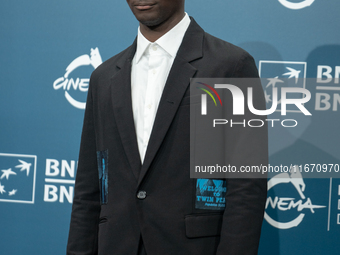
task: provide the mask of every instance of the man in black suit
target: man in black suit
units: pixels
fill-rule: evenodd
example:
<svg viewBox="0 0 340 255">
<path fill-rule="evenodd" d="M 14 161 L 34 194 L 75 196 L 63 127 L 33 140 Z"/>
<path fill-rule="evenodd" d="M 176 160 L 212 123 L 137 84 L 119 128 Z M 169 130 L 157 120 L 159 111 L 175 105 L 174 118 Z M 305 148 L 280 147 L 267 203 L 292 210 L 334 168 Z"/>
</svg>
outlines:
<svg viewBox="0 0 340 255">
<path fill-rule="evenodd" d="M 68 255 L 92 254 L 143 255 L 188 255 L 257 254 L 258 246 L 266 196 L 266 179 L 238 179 L 198 181 L 190 178 L 190 92 L 189 88 L 190 78 L 197 77 L 258 77 L 257 70 L 252 57 L 243 50 L 206 33 L 184 11 L 184 0 L 126 0 L 140 24 L 140 29 L 136 40 L 130 47 L 105 62 L 94 71 L 91 77 L 85 114 L 67 250 Z M 229 140 L 235 149 L 228 152 L 234 163 L 255 164 L 267 164 L 267 138 L 264 129 L 244 129 Z M 215 185 L 226 190 L 225 210 L 206 208 L 196 203 L 199 190 L 205 185 Z M 254 94 L 264 103 L 262 89 L 258 85 Z"/>
</svg>

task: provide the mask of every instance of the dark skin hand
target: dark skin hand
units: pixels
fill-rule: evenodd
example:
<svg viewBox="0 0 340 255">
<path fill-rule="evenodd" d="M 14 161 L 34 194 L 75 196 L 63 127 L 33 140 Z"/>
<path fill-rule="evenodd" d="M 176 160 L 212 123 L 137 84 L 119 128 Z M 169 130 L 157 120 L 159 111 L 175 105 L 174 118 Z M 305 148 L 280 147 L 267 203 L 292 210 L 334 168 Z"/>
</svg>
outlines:
<svg viewBox="0 0 340 255">
<path fill-rule="evenodd" d="M 181 21 L 185 14 L 184 9 L 184 0 L 126 0 L 129 6 L 136 18 L 140 24 L 140 30 L 144 37 L 150 41 L 154 42 L 170 30 Z"/>
</svg>

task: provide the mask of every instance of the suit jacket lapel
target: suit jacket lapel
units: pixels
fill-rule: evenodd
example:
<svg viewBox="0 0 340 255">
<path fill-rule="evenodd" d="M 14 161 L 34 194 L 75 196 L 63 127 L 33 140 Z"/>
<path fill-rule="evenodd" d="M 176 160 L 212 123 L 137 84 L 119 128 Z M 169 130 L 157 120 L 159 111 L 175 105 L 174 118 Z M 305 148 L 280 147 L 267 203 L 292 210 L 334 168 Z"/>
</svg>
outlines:
<svg viewBox="0 0 340 255">
<path fill-rule="evenodd" d="M 194 76 L 197 71 L 195 67 L 190 64 L 192 61 L 202 57 L 202 50 L 204 31 L 198 26 L 196 22 L 192 19 L 189 27 L 184 37 L 168 77 L 159 105 L 156 116 L 151 135 L 145 157 L 139 177 L 138 181 L 138 185 L 140 184 L 148 170 L 170 126 L 183 97 L 190 83 L 190 79 Z"/>
<path fill-rule="evenodd" d="M 136 48 L 136 39 L 131 47 L 127 49 L 127 50 L 117 63 L 117 68 L 121 69 L 111 78 L 111 94 L 112 102 L 114 110 L 115 119 L 121 139 L 123 146 L 129 162 L 131 168 L 136 179 L 138 179 L 141 167 L 141 162 L 139 153 L 138 148 L 132 109 L 131 88 L 131 62 L 133 58 Z"/>
</svg>

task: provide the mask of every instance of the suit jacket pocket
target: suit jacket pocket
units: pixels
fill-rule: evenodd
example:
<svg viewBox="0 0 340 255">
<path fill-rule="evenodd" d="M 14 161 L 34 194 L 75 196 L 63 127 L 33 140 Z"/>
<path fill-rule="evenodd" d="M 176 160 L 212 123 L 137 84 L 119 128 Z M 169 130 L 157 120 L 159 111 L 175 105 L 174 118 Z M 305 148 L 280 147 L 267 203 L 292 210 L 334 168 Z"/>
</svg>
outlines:
<svg viewBox="0 0 340 255">
<path fill-rule="evenodd" d="M 204 237 L 215 236 L 219 236 L 220 234 L 223 216 L 223 214 L 218 213 L 220 214 L 197 214 L 189 215 L 185 216 L 186 237 L 190 238 Z"/>
</svg>

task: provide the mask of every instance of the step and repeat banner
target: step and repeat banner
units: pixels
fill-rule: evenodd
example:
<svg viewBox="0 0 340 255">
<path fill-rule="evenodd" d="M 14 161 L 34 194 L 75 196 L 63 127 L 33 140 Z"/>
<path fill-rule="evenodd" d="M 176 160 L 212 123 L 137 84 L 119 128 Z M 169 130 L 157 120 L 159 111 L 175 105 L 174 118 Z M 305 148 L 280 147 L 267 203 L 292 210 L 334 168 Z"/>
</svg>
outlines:
<svg viewBox="0 0 340 255">
<path fill-rule="evenodd" d="M 136 36 L 138 24 L 125 1 L 60 0 L 56 1 L 31 0 L 3 0 L 1 4 L 0 93 L 0 253 L 13 255 L 30 254 L 43 254 L 56 255 L 65 254 L 73 195 L 83 117 L 90 74 L 101 63 L 130 45 Z M 340 151 L 340 84 L 340 35 L 338 31 L 340 4 L 339 0 L 242 0 L 236 1 L 214 0 L 186 0 L 186 10 L 208 33 L 244 48 L 254 56 L 262 81 L 266 99 L 269 109 L 274 99 L 274 87 L 279 91 L 276 111 L 270 115 L 269 128 L 269 155 L 274 177 L 268 178 L 268 196 L 259 252 L 260 255 L 331 254 L 340 254 L 340 181 L 339 177 Z M 283 115 L 280 106 L 283 86 L 308 90 L 311 98 L 300 107 L 289 105 L 287 115 Z M 291 169 L 293 165 L 303 170 L 297 177 L 289 170 L 283 173 L 280 169 Z M 321 174 L 319 178 L 308 178 L 307 171 Z M 305 107 L 311 115 L 301 112 Z M 282 178 L 275 179 L 275 173 L 280 174 Z M 331 171 L 332 175 L 321 175 Z"/>
</svg>

